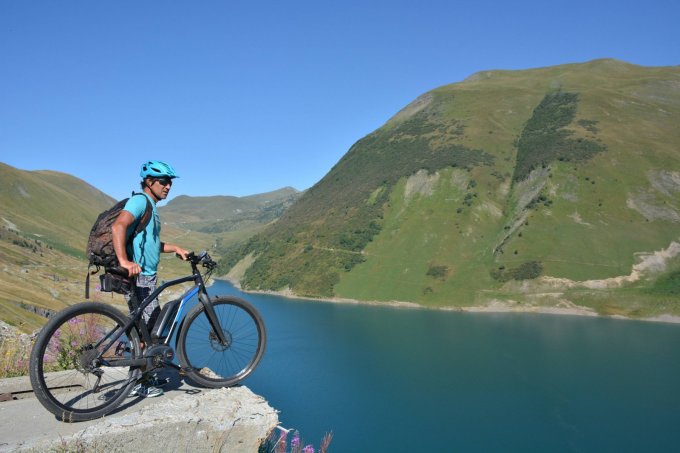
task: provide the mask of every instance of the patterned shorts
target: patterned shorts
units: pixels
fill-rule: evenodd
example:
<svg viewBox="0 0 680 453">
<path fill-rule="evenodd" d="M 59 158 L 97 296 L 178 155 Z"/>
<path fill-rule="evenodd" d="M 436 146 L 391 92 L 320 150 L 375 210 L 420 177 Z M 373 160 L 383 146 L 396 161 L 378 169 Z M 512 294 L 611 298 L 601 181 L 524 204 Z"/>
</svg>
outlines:
<svg viewBox="0 0 680 453">
<path fill-rule="evenodd" d="M 137 303 L 140 303 L 156 289 L 157 281 L 157 275 L 137 275 L 135 293 L 137 297 Z M 149 330 L 151 330 L 160 312 L 160 307 L 158 299 L 157 297 L 146 307 L 143 314 L 143 318 Z M 124 295 L 131 313 L 135 308 L 131 302 L 131 294 L 129 293 Z"/>
</svg>

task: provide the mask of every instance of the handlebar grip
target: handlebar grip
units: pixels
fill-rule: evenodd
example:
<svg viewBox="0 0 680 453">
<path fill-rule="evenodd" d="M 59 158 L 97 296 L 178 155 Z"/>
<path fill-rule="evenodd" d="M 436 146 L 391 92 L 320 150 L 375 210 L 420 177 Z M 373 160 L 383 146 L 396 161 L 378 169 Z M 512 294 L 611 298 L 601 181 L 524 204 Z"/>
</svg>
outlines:
<svg viewBox="0 0 680 453">
<path fill-rule="evenodd" d="M 195 254 L 193 251 L 189 251 L 186 258 L 186 261 L 192 262 L 195 258 Z M 180 254 L 176 253 L 175 252 L 176 257 L 182 258 Z"/>
</svg>

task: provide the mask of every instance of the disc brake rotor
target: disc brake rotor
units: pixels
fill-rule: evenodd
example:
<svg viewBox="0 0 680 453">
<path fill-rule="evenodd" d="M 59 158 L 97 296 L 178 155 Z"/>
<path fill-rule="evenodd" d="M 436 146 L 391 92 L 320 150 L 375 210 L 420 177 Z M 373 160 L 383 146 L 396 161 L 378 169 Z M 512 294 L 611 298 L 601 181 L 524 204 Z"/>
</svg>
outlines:
<svg viewBox="0 0 680 453">
<path fill-rule="evenodd" d="M 225 350 L 230 348 L 232 343 L 232 336 L 229 331 L 223 330 L 223 333 L 226 340 L 226 344 L 221 344 L 216 334 L 212 331 L 210 332 L 209 337 L 210 342 L 211 346 L 215 351 L 222 352 Z"/>
</svg>

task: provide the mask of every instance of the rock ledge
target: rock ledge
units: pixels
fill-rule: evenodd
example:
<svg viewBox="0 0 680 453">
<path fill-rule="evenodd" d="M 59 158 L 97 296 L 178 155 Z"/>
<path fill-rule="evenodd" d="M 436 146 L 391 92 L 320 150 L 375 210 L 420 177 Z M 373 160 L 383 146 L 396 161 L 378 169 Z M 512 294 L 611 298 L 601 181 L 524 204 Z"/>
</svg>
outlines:
<svg viewBox="0 0 680 453">
<path fill-rule="evenodd" d="M 85 451 L 145 451 L 240 452 L 256 452 L 261 443 L 279 422 L 277 412 L 261 397 L 252 393 L 246 386 L 203 391 L 198 394 L 187 393 L 173 398 L 169 398 L 136 411 L 106 417 L 75 434 L 47 443 L 23 446 L 42 451 Z"/>
</svg>

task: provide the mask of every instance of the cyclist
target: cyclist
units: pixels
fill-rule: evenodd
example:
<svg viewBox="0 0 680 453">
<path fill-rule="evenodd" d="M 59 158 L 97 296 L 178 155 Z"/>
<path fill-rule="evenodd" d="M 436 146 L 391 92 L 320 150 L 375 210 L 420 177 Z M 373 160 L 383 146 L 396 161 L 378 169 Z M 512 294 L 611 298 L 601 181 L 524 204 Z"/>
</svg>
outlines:
<svg viewBox="0 0 680 453">
<path fill-rule="evenodd" d="M 158 202 L 167 198 L 174 179 L 178 176 L 170 165 L 162 161 L 153 160 L 143 163 L 140 173 L 142 180 L 140 184 L 144 194 L 151 202 L 152 209 L 151 220 L 145 228 L 131 240 L 132 246 L 129 250 L 126 245 L 135 225 L 145 213 L 147 202 L 143 197 L 135 196 L 130 198 L 112 226 L 113 246 L 120 265 L 128 271 L 128 276 L 135 279 L 136 283 L 133 287 L 138 301 L 142 301 L 157 288 L 157 270 L 160 259 L 160 253 L 175 253 L 185 261 L 189 252 L 179 246 L 162 242 L 160 238 L 161 225 L 156 207 Z M 164 393 L 158 386 L 167 382 L 160 380 L 155 376 L 144 376 L 133 390 L 132 394 L 148 397 L 160 396 Z M 151 330 L 160 312 L 159 303 L 157 299 L 146 307 L 143 318 L 149 330 Z M 130 311 L 134 308 L 131 303 L 132 293 L 125 295 Z"/>
</svg>

